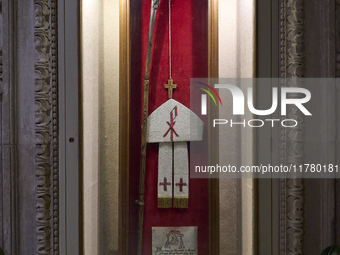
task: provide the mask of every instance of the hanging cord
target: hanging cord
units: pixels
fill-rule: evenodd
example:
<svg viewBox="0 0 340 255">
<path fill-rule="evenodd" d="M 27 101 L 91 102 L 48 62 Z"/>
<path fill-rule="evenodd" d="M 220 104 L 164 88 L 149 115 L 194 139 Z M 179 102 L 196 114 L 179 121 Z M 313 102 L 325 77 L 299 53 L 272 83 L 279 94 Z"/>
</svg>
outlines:
<svg viewBox="0 0 340 255">
<path fill-rule="evenodd" d="M 172 79 L 172 61 L 171 56 L 172 51 L 171 38 L 171 0 L 167 1 L 169 2 L 169 78 Z"/>
</svg>

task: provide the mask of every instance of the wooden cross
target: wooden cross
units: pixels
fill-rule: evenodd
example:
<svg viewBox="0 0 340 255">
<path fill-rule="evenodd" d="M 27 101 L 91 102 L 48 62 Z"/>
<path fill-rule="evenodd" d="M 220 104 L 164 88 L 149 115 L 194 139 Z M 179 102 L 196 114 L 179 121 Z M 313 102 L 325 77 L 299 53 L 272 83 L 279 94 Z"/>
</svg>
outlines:
<svg viewBox="0 0 340 255">
<path fill-rule="evenodd" d="M 176 183 L 176 186 L 180 186 L 180 190 L 182 193 L 183 189 L 183 186 L 187 186 L 187 184 L 185 183 L 183 183 L 183 178 L 180 178 L 180 183 Z"/>
<path fill-rule="evenodd" d="M 167 191 L 167 186 L 172 184 L 167 182 L 167 178 L 165 176 L 164 178 L 164 183 L 159 183 L 159 185 L 164 185 L 164 191 Z"/>
<path fill-rule="evenodd" d="M 177 84 L 174 84 L 172 79 L 169 79 L 168 82 L 168 84 L 164 84 L 166 90 L 167 88 L 168 90 L 168 94 L 170 100 L 172 98 L 173 90 L 174 89 L 177 87 Z"/>
</svg>

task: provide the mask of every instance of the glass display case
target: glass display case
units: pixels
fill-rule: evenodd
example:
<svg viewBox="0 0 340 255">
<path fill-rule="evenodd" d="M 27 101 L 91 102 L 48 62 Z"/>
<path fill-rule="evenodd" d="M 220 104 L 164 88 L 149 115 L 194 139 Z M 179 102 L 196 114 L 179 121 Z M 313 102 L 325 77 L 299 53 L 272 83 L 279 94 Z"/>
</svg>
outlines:
<svg viewBox="0 0 340 255">
<path fill-rule="evenodd" d="M 120 89 L 126 97 L 122 99 L 121 105 L 123 110 L 120 114 L 129 117 L 120 119 L 126 123 L 121 139 L 126 139 L 127 143 L 122 142 L 120 146 L 121 156 L 125 159 L 120 163 L 124 170 L 120 182 L 120 214 L 122 218 L 120 229 L 121 236 L 120 240 L 121 254 L 138 254 L 138 222 L 140 218 L 139 207 L 144 206 L 143 227 L 143 254 L 169 254 L 164 252 L 171 250 L 177 254 L 219 254 L 218 179 L 190 179 L 190 185 L 181 186 L 188 189 L 189 197 L 185 208 L 176 208 L 174 203 L 166 208 L 160 208 L 157 196 L 157 191 L 160 185 L 158 174 L 160 155 L 158 143 L 148 143 L 146 151 L 145 174 L 145 186 L 144 201 L 140 201 L 138 206 L 140 184 L 141 146 L 144 85 L 148 43 L 150 24 L 153 25 L 150 15 L 153 7 L 150 0 L 137 1 L 133 0 L 125 5 L 125 15 L 126 24 L 122 24 L 126 29 L 122 39 L 126 42 L 121 49 L 121 61 L 125 59 L 125 67 L 121 71 L 120 76 L 124 79 L 126 86 Z M 148 114 L 152 113 L 159 107 L 169 100 L 169 93 L 165 86 L 170 78 L 177 87 L 173 90 L 172 99 L 190 109 L 190 78 L 211 77 L 216 77 L 218 64 L 217 49 L 217 3 L 210 0 L 175 1 L 163 1 L 159 4 L 154 24 L 149 82 Z M 197 248 L 176 249 L 172 247 L 167 249 L 165 236 L 164 247 L 155 247 L 155 239 L 161 231 L 168 231 L 168 238 L 184 240 L 194 244 Z M 171 228 L 175 231 L 189 231 L 186 237 L 180 238 L 181 233 L 173 234 Z M 167 183 L 174 188 L 180 188 L 167 179 L 163 184 L 165 190 Z M 190 230 L 197 231 L 196 235 L 189 234 Z M 176 243 L 173 239 L 172 244 Z"/>
</svg>

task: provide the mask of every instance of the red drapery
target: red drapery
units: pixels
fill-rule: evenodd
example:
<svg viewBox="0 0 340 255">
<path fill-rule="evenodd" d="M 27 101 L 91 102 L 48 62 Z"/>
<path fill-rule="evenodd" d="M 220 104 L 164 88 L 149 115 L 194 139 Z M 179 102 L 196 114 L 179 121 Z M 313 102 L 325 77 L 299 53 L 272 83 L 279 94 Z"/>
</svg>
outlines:
<svg viewBox="0 0 340 255">
<path fill-rule="evenodd" d="M 190 109 L 190 78 L 207 77 L 208 73 L 208 0 L 172 0 L 172 77 L 177 87 L 174 91 L 173 98 L 186 106 Z M 189 209 L 157 209 L 157 198 L 158 144 L 148 144 L 146 166 L 145 191 L 145 204 L 143 242 L 143 254 L 152 254 L 152 235 L 151 228 L 157 226 L 198 226 L 198 246 L 199 254 L 208 254 L 209 234 L 209 185 L 207 179 L 190 179 L 189 202 Z M 131 70 L 130 141 L 130 255 L 137 254 L 138 206 L 134 203 L 138 198 L 140 161 L 141 122 L 142 108 L 143 83 L 150 14 L 151 0 L 132 0 L 130 13 L 131 19 L 130 23 L 131 53 Z M 156 20 L 150 78 L 149 114 L 168 100 L 168 94 L 164 87 L 169 77 L 169 49 L 168 26 L 168 1 L 161 0 Z"/>
</svg>

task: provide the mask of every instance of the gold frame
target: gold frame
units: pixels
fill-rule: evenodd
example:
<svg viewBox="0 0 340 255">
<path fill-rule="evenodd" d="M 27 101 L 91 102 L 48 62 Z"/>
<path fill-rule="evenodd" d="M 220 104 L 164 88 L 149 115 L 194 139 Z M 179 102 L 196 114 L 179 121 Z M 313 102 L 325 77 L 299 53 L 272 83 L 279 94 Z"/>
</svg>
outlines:
<svg viewBox="0 0 340 255">
<path fill-rule="evenodd" d="M 127 215 L 129 215 L 129 128 L 130 124 L 129 120 L 130 92 L 130 67 L 129 63 L 130 55 L 130 47 L 129 28 L 130 14 L 129 12 L 130 0 L 120 0 L 120 15 L 119 19 L 120 25 L 120 33 L 119 31 L 120 41 L 119 85 L 119 96 L 120 100 L 119 105 L 120 109 L 119 122 L 119 208 L 119 255 L 129 255 L 129 221 Z M 208 0 L 208 64 L 208 77 L 218 78 L 218 0 Z M 209 182 L 209 236 L 209 254 L 212 255 L 220 254 L 219 249 L 219 179 L 210 179 Z M 210 157 L 210 160 L 217 160 Z"/>
<path fill-rule="evenodd" d="M 129 128 L 130 124 L 129 120 L 130 104 L 130 66 L 129 62 L 130 56 L 129 19 L 130 20 L 129 10 L 130 2 L 129 0 L 120 0 L 119 21 L 119 37 L 119 49 L 119 93 L 119 107 L 120 111 L 119 118 L 119 226 L 118 249 L 120 255 L 129 255 L 129 219 L 125 216 L 129 214 Z"/>
<path fill-rule="evenodd" d="M 208 0 L 208 58 L 208 74 L 209 78 L 219 78 L 219 64 L 218 41 L 218 0 Z M 220 234 L 219 207 L 219 179 L 209 179 L 209 255 L 213 255 L 220 254 Z M 218 156 L 213 154 L 209 154 L 209 163 L 218 162 Z M 209 136 L 209 141 L 216 141 L 220 140 L 212 137 L 215 136 L 219 133 L 218 132 L 212 133 L 210 129 Z M 218 144 L 209 143 L 209 152 L 216 151 Z M 214 113 L 211 111 L 209 115 L 209 119 L 215 118 Z"/>
</svg>

